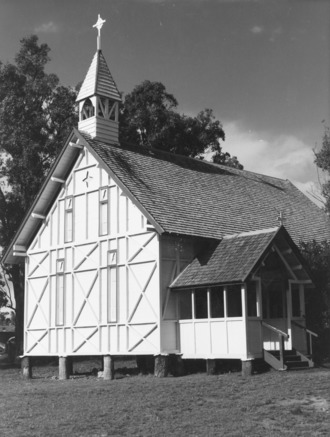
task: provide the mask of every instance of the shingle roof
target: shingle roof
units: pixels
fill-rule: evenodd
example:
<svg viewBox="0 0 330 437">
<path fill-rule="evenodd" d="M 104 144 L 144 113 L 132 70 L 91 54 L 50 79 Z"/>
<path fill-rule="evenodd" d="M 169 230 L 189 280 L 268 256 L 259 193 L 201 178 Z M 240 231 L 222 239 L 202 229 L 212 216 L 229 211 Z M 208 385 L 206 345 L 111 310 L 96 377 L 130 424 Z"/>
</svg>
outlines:
<svg viewBox="0 0 330 437">
<path fill-rule="evenodd" d="M 171 284 L 171 288 L 179 288 L 231 283 L 236 282 L 241 283 L 245 281 L 273 239 L 279 229 L 276 228 L 256 233 L 241 234 L 230 237 L 226 237 L 220 242 L 195 258 Z"/>
<path fill-rule="evenodd" d="M 284 216 L 284 225 L 295 242 L 313 239 L 320 241 L 325 239 L 330 240 L 330 223 L 327 215 L 302 193 L 289 181 L 223 166 L 160 151 L 122 146 L 114 146 L 92 139 L 85 134 L 80 133 L 94 152 L 122 183 L 136 200 L 165 232 L 219 239 L 225 235 L 270 228 L 278 226 L 278 218 L 280 211 Z"/>
<path fill-rule="evenodd" d="M 100 49 L 95 54 L 86 76 L 78 94 L 76 101 L 78 102 L 94 95 L 98 95 L 110 98 L 111 99 L 121 101 L 121 97 L 117 87 L 108 67 L 105 59 Z"/>
</svg>

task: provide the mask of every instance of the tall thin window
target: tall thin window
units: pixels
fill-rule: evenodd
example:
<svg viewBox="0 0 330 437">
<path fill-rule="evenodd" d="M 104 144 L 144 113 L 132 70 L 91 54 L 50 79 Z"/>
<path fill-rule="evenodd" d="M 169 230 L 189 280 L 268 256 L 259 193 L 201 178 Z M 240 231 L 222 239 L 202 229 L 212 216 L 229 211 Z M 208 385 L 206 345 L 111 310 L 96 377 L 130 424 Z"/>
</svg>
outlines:
<svg viewBox="0 0 330 437">
<path fill-rule="evenodd" d="M 208 318 L 208 306 L 207 293 L 207 289 L 196 289 L 195 292 L 195 318 L 198 319 L 203 319 Z"/>
<path fill-rule="evenodd" d="M 56 265 L 56 325 L 60 326 L 64 325 L 64 295 L 65 291 L 64 278 L 64 259 L 58 259 Z"/>
<path fill-rule="evenodd" d="M 65 242 L 69 242 L 73 241 L 73 197 L 67 197 L 65 200 Z"/>
<path fill-rule="evenodd" d="M 216 287 L 210 289 L 210 312 L 211 318 L 223 318 L 224 316 L 224 300 L 223 287 Z"/>
<path fill-rule="evenodd" d="M 108 234 L 108 189 L 103 187 L 100 191 L 99 215 L 99 232 L 101 236 L 104 235 Z"/>
<path fill-rule="evenodd" d="M 108 322 L 117 322 L 117 250 L 109 250 L 108 253 L 108 271 L 107 276 L 108 274 L 107 285 L 107 316 Z"/>
<path fill-rule="evenodd" d="M 181 291 L 178 293 L 179 303 L 179 309 L 180 319 L 192 319 L 192 294 L 191 290 L 183 290 L 185 291 Z"/>
<path fill-rule="evenodd" d="M 228 317 L 242 317 L 242 310 L 241 289 L 241 285 L 233 285 L 227 287 L 227 313 Z"/>
<path fill-rule="evenodd" d="M 257 290 L 256 285 L 257 285 L 255 281 L 249 281 L 247 284 L 247 299 L 248 317 L 256 317 L 257 315 Z"/>
</svg>

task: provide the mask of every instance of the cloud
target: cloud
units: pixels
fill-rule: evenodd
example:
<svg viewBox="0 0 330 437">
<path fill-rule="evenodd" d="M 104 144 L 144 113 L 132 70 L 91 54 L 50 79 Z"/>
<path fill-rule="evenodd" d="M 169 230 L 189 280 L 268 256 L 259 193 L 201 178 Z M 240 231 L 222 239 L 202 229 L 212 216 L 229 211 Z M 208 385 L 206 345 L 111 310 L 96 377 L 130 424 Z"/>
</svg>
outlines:
<svg viewBox="0 0 330 437">
<path fill-rule="evenodd" d="M 319 187 L 312 146 L 304 142 L 293 135 L 280 135 L 274 137 L 264 132 L 257 132 L 245 129 L 237 122 L 231 121 L 224 124 L 226 136 L 226 140 L 223 144 L 223 150 L 230 153 L 233 156 L 237 156 L 238 160 L 244 165 L 244 169 L 258 173 L 264 174 L 283 179 L 288 179 L 306 194 L 319 191 Z"/>
<path fill-rule="evenodd" d="M 256 25 L 250 29 L 251 32 L 256 35 L 259 34 L 263 33 L 264 32 L 264 28 L 262 26 Z"/>
<path fill-rule="evenodd" d="M 34 29 L 34 32 L 39 33 L 57 33 L 58 31 L 58 26 L 52 21 L 47 22 L 49 23 L 44 23 Z"/>
</svg>

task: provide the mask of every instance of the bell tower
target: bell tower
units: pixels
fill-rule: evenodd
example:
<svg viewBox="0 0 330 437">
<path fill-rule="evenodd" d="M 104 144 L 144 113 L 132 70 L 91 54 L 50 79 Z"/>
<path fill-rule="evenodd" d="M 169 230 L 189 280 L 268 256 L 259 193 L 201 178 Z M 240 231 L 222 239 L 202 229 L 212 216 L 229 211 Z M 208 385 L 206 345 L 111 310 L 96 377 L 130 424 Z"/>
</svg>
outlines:
<svg viewBox="0 0 330 437">
<path fill-rule="evenodd" d="M 97 44 L 97 50 L 78 94 L 76 101 L 79 105 L 79 118 L 78 129 L 89 134 L 91 137 L 110 144 L 118 144 L 119 128 L 119 104 L 121 97 L 115 82 L 111 74 L 101 50 L 101 28 L 105 22 L 98 14 L 98 22 L 92 27 L 96 27 L 98 31 Z"/>
</svg>

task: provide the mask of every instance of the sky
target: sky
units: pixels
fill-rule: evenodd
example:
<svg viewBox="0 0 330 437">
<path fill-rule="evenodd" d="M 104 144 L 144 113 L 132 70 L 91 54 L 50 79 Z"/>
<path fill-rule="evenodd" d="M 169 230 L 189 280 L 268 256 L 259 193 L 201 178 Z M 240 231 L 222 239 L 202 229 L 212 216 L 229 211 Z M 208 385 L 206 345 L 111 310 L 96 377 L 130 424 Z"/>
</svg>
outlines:
<svg viewBox="0 0 330 437">
<path fill-rule="evenodd" d="M 178 100 L 180 112 L 194 116 L 204 108 L 212 108 L 217 119 L 221 120 L 226 136 L 222 149 L 238 157 L 245 169 L 290 180 L 305 193 L 316 193 L 319 187 L 317 170 L 314 163 L 313 149 L 321 147 L 324 126 L 329 125 L 329 52 L 330 1 L 325 0 L 85 0 L 0 0 L 0 61 L 12 62 L 19 48 L 20 38 L 36 33 L 41 43 L 47 43 L 51 49 L 48 71 L 58 75 L 62 84 L 74 86 L 84 78 L 96 50 L 96 30 L 93 26 L 99 13 L 106 22 L 102 29 L 102 50 L 120 91 L 127 93 L 144 80 L 161 81 Z"/>
</svg>

